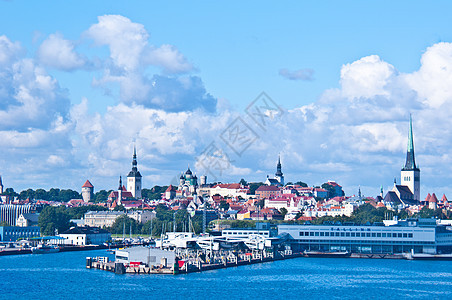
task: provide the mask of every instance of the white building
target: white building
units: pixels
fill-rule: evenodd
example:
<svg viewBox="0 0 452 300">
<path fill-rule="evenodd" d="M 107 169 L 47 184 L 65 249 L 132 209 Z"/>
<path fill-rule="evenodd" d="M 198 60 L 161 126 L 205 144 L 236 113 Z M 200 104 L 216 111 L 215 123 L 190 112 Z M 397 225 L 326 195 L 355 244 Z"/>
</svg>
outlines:
<svg viewBox="0 0 452 300">
<path fill-rule="evenodd" d="M 142 176 L 138 170 L 137 167 L 137 161 L 136 148 L 134 147 L 133 159 L 132 164 L 132 169 L 129 173 L 127 177 L 127 191 L 132 193 L 133 197 L 137 199 L 141 199 L 142 197 Z"/>
<path fill-rule="evenodd" d="M 95 227 L 73 227 L 61 234 L 59 236 L 65 239 L 64 244 L 67 245 L 100 245 L 106 242 L 111 240 L 111 234 L 107 231 L 103 229 Z"/>
<path fill-rule="evenodd" d="M 134 211 L 130 211 L 126 213 L 121 211 L 92 211 L 85 213 L 84 218 L 84 226 L 101 227 L 111 227 L 117 218 L 120 216 L 127 214 L 128 217 L 133 219 L 140 223 L 145 223 L 149 221 L 154 218 L 155 218 L 156 214 L 154 211 L 142 210 L 138 210 Z"/>
</svg>

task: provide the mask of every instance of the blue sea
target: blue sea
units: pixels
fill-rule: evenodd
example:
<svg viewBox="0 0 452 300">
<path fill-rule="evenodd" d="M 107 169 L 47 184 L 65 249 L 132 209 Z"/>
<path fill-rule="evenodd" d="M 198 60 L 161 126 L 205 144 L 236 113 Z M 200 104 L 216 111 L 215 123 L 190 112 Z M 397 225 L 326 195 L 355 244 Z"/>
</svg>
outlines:
<svg viewBox="0 0 452 300">
<path fill-rule="evenodd" d="M 415 261 L 380 259 L 322 258 L 302 258 L 182 275 L 118 275 L 104 271 L 85 268 L 85 256 L 108 256 L 105 250 L 70 252 L 50 254 L 11 256 L 0 257 L 0 299 L 183 299 L 187 298 L 210 299 L 348 299 L 387 299 L 394 298 L 407 299 L 452 299 L 452 261 Z"/>
</svg>

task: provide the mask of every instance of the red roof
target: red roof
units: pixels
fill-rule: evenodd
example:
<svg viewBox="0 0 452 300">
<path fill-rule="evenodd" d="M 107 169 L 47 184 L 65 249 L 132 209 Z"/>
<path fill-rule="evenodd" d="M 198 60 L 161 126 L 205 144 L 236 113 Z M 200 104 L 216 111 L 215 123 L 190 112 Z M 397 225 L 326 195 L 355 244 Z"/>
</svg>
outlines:
<svg viewBox="0 0 452 300">
<path fill-rule="evenodd" d="M 437 203 L 438 201 L 437 197 L 436 197 L 435 193 L 433 193 L 428 201 L 431 202 Z"/>
<path fill-rule="evenodd" d="M 91 181 L 87 180 L 86 181 L 82 187 L 82 188 L 86 187 L 91 188 L 95 187 L 89 182 Z"/>
<path fill-rule="evenodd" d="M 431 197 L 430 193 L 429 192 L 424 201 L 426 202 L 430 202 L 429 201 Z"/>
<path fill-rule="evenodd" d="M 448 201 L 447 196 L 446 198 L 445 194 L 443 194 L 442 199 L 441 199 L 443 203 L 447 203 Z"/>
</svg>

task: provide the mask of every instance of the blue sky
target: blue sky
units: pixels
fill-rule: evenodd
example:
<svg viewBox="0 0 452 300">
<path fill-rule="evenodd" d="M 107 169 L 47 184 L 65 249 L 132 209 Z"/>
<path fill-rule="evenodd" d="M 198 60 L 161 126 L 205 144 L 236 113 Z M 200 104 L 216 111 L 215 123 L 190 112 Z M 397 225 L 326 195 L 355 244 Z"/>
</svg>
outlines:
<svg viewBox="0 0 452 300">
<path fill-rule="evenodd" d="M 200 154 L 214 141 L 230 159 L 230 169 L 209 176 L 225 182 L 238 181 L 242 176 L 254 182 L 273 174 L 278 153 L 282 154 L 283 170 L 287 181 L 303 180 L 314 186 L 334 178 L 352 195 L 360 184 L 364 194 L 375 196 L 381 186 L 389 189 L 404 162 L 409 112 L 413 113 L 416 151 L 422 172 L 422 193 L 450 193 L 448 169 L 435 171 L 450 161 L 448 150 L 452 137 L 444 128 L 450 121 L 447 112 L 452 97 L 447 85 L 452 37 L 449 2 L 399 1 L 298 1 L 281 3 L 256 1 L 243 2 L 177 1 L 154 2 L 146 1 L 113 2 L 109 1 L 0 1 L 0 65 L 3 84 L 0 97 L 0 133 L 5 142 L 0 145 L 0 173 L 5 184 L 16 189 L 61 187 L 77 189 L 89 178 L 98 189 L 116 188 L 118 175 L 126 175 L 130 167 L 131 150 L 136 142 L 145 187 L 170 183 L 189 164 L 200 174 L 206 173 L 199 161 Z M 249 123 L 258 138 L 240 157 L 221 140 L 221 133 L 239 116 Z M 263 90 L 284 110 L 267 129 L 259 128 L 246 114 L 245 109 Z"/>
</svg>

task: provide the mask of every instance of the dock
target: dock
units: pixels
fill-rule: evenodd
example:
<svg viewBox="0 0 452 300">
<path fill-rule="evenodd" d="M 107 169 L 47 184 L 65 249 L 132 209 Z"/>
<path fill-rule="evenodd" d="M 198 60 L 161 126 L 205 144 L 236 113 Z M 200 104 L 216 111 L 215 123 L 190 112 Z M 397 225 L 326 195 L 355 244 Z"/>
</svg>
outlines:
<svg viewBox="0 0 452 300">
<path fill-rule="evenodd" d="M 164 257 L 159 265 L 151 265 L 140 263 L 134 263 L 126 264 L 119 262 L 109 261 L 108 257 L 86 257 L 86 268 L 102 270 L 112 272 L 116 274 L 166 274 L 171 275 L 184 274 L 235 267 L 275 261 L 294 258 L 304 257 L 305 253 L 293 253 L 289 250 L 273 253 L 267 253 L 263 251 L 255 251 L 244 253 L 235 253 L 231 252 L 226 256 L 219 252 L 210 259 L 203 260 L 197 253 L 191 253 L 190 256 L 194 256 L 198 255 L 198 259 L 185 261 L 181 259 L 177 259 L 174 264 L 168 264 Z"/>
</svg>

